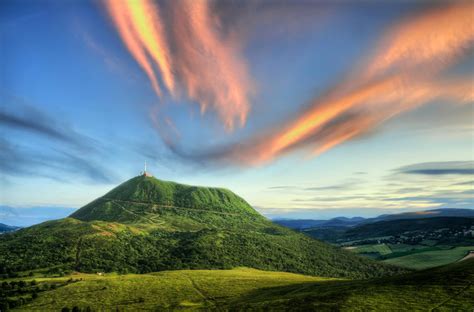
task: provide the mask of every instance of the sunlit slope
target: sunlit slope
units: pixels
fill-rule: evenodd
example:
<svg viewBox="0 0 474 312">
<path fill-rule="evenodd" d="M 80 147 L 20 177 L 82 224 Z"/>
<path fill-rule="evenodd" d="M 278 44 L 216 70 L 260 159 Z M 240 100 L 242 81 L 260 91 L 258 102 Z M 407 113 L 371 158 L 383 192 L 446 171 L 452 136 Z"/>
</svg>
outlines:
<svg viewBox="0 0 474 312">
<path fill-rule="evenodd" d="M 185 270 L 136 275 L 132 274 L 124 275 L 113 274 L 102 276 L 82 274 L 70 276 L 63 278 L 37 279 L 40 283 L 50 283 L 60 280 L 67 280 L 71 277 L 76 280 L 84 279 L 52 291 L 40 293 L 38 299 L 20 309 L 24 310 L 60 311 L 64 307 L 71 309 L 75 306 L 83 308 L 90 307 L 95 310 L 113 311 L 117 308 L 128 311 L 151 310 L 193 310 L 200 309 L 207 310 L 223 305 L 227 305 L 229 301 L 236 300 L 241 296 L 261 288 L 282 286 L 328 280 L 320 278 L 288 273 L 259 271 L 254 269 L 239 268 L 231 270 Z"/>
<path fill-rule="evenodd" d="M 83 309 L 89 307 L 95 310 L 114 310 L 118 308 L 125 311 L 144 310 L 168 310 L 269 311 L 354 311 L 366 311 L 370 310 L 383 311 L 417 310 L 428 311 L 470 311 L 474 305 L 474 289 L 472 285 L 474 278 L 474 259 L 440 268 L 413 273 L 398 277 L 361 281 L 333 280 L 279 272 L 267 272 L 243 268 L 228 270 L 193 270 L 171 271 L 141 275 L 119 275 L 113 274 L 102 276 L 81 274 L 70 276 L 77 281 L 60 288 L 40 293 L 38 299 L 20 308 L 24 310 L 59 310 L 65 307 L 71 309 L 75 306 Z M 37 279 L 41 285 L 69 279 L 69 277 Z"/>
<path fill-rule="evenodd" d="M 242 266 L 266 270 L 293 272 L 317 276 L 361 278 L 396 274 L 405 270 L 367 259 L 310 238 L 304 235 L 274 224 L 259 214 L 242 199 L 228 190 L 194 187 L 161 181 L 150 177 L 136 177 L 82 208 L 68 218 L 44 223 L 12 233 L 0 236 L 0 264 L 13 271 L 18 271 L 56 266 L 64 270 L 142 273 L 165 270 L 186 269 L 225 269 Z"/>
</svg>

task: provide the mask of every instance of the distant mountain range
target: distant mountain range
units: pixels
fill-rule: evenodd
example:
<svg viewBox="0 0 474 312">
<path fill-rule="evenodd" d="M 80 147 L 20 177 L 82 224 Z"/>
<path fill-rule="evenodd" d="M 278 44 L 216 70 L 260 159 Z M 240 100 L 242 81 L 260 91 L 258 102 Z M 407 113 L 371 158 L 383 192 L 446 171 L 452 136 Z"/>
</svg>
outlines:
<svg viewBox="0 0 474 312">
<path fill-rule="evenodd" d="M 14 231 L 18 229 L 19 229 L 19 227 L 7 225 L 2 223 L 0 223 L 0 234 L 8 232 Z"/>
<path fill-rule="evenodd" d="M 474 209 L 443 208 L 439 209 L 435 209 L 423 211 L 408 212 L 397 214 L 384 214 L 374 218 L 352 217 L 353 218 L 342 217 L 338 217 L 327 220 L 297 219 L 277 219 L 272 221 L 276 223 L 293 229 L 302 230 L 316 227 L 320 228 L 339 227 L 351 227 L 363 224 L 367 224 L 382 221 L 416 219 L 423 219 L 437 217 L 461 217 L 474 218 Z"/>
<path fill-rule="evenodd" d="M 378 237 L 400 235 L 404 233 L 417 231 L 420 232 L 434 231 L 448 228 L 453 229 L 474 227 L 474 218 L 453 216 L 445 216 L 441 217 L 422 218 L 402 219 L 392 219 L 362 224 L 355 227 L 351 227 L 346 230 L 343 238 L 353 240 L 360 239 L 364 239 L 372 237 Z"/>
<path fill-rule="evenodd" d="M 301 219 L 277 219 L 272 221 L 276 223 L 293 229 L 300 230 L 315 227 L 322 227 L 343 226 L 353 226 L 361 223 L 368 219 L 361 217 L 355 217 L 351 218 L 343 217 L 337 217 L 327 220 L 323 220 Z"/>
</svg>

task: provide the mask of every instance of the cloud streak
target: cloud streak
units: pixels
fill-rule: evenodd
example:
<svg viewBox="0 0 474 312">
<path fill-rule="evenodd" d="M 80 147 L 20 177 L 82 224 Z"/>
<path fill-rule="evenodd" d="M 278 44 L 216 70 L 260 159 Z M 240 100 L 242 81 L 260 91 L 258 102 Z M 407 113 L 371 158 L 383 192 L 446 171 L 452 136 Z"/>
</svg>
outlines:
<svg viewBox="0 0 474 312">
<path fill-rule="evenodd" d="M 69 173 L 97 183 L 111 183 L 114 179 L 113 175 L 104 167 L 98 164 L 95 160 L 96 156 L 101 156 L 103 149 L 98 141 L 75 131 L 67 124 L 52 118 L 41 111 L 21 102 L 19 98 L 3 94 L 12 108 L 0 110 L 0 127 L 5 135 L 5 137 L 0 138 L 0 176 L 40 176 L 63 182 L 67 182 L 61 177 L 65 173 Z M 32 136 L 45 138 L 44 144 L 20 144 L 14 138 L 18 131 L 25 132 L 30 140 Z"/>
<path fill-rule="evenodd" d="M 415 164 L 402 167 L 395 170 L 400 173 L 408 174 L 427 175 L 474 175 L 474 161 L 450 161 L 448 162 L 431 162 Z M 465 182 L 464 183 L 460 183 L 457 185 L 468 185 L 470 184 Z"/>
<path fill-rule="evenodd" d="M 203 151 L 186 152 L 174 143 L 169 143 L 172 150 L 183 157 L 200 161 L 228 163 L 246 166 L 262 165 L 295 150 L 309 149 L 311 155 L 319 155 L 338 145 L 371 132 L 388 120 L 409 111 L 437 100 L 460 104 L 471 103 L 474 98 L 474 91 L 472 87 L 472 77 L 442 78 L 448 69 L 465 58 L 467 54 L 467 49 L 474 41 L 474 28 L 471 14 L 474 4 L 468 2 L 450 4 L 435 8 L 404 20 L 388 29 L 382 37 L 372 57 L 358 65 L 345 79 L 328 90 L 324 94 L 313 99 L 308 107 L 297 116 L 236 144 Z"/>
<path fill-rule="evenodd" d="M 178 87 L 184 91 L 191 100 L 199 103 L 202 113 L 209 108 L 214 109 L 228 130 L 232 130 L 237 122 L 240 126 L 245 123 L 250 108 L 249 99 L 253 89 L 253 83 L 248 72 L 248 67 L 242 55 L 240 39 L 234 36 L 226 36 L 222 30 L 218 17 L 214 14 L 209 1 L 172 1 L 159 5 L 150 0 L 137 1 L 127 0 L 121 1 L 105 0 L 105 6 L 126 47 L 148 77 L 156 94 L 161 97 L 163 93 L 158 77 L 160 77 L 164 87 L 173 97 L 179 93 Z M 162 6 L 167 11 L 162 14 Z"/>
<path fill-rule="evenodd" d="M 9 109 L 4 109 L 0 111 L 0 127 L 3 127 L 9 130 L 18 130 L 68 144 L 73 147 L 79 150 L 96 151 L 96 142 L 91 138 L 78 133 L 65 124 L 57 121 L 44 114 L 44 113 L 28 105 L 23 105 L 18 103 L 18 100 L 13 97 L 10 99 L 13 101 L 15 110 Z"/>
<path fill-rule="evenodd" d="M 34 132 L 44 135 L 51 138 L 67 142 L 71 142 L 72 138 L 65 134 L 61 131 L 51 126 L 50 124 L 37 119 L 35 120 L 18 116 L 4 112 L 0 112 L 0 125 L 5 126 L 12 128 L 22 129 L 27 131 Z"/>
<path fill-rule="evenodd" d="M 146 54 L 145 48 L 141 43 L 134 32 L 133 27 L 130 21 L 130 16 L 127 10 L 126 1 L 116 1 L 112 4 L 112 0 L 109 0 L 106 6 L 111 17 L 125 45 L 131 54 L 149 78 L 151 84 L 154 91 L 157 95 L 161 96 L 161 89 L 159 85 L 158 80 L 151 63 Z"/>
<path fill-rule="evenodd" d="M 20 146 L 2 138 L 0 141 L 0 174 L 7 176 L 38 176 L 47 178 L 62 182 L 67 182 L 67 180 L 62 178 L 63 173 L 73 174 L 85 178 L 89 181 L 100 183 L 110 183 L 114 182 L 114 177 L 107 169 L 99 165 L 87 155 L 55 150 L 44 152 Z"/>
</svg>

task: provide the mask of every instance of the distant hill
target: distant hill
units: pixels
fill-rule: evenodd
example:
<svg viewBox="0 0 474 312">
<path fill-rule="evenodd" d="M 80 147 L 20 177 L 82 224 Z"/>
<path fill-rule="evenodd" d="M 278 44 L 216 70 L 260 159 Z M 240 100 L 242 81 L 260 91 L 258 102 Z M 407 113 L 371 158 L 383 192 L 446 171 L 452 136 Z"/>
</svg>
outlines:
<svg viewBox="0 0 474 312">
<path fill-rule="evenodd" d="M 437 217 L 461 217 L 474 218 L 474 209 L 469 209 L 447 208 L 442 208 L 440 209 L 435 209 L 422 211 L 399 213 L 401 214 L 394 214 L 382 215 L 375 218 L 371 218 L 364 221 L 365 222 L 372 222 L 393 220 L 410 219 L 423 219 Z"/>
<path fill-rule="evenodd" d="M 399 219 L 378 221 L 370 223 L 366 222 L 353 226 L 318 226 L 300 230 L 310 236 L 325 241 L 334 243 L 336 242 L 341 243 L 347 241 L 374 239 L 387 236 L 399 236 L 409 232 L 414 236 L 416 232 L 422 232 L 426 233 L 444 229 L 449 229 L 448 233 L 444 233 L 444 240 L 449 238 L 453 241 L 456 240 L 451 233 L 459 232 L 474 225 L 474 218 L 464 217 L 431 217 L 423 219 L 416 218 L 410 219 Z"/>
<path fill-rule="evenodd" d="M 355 217 L 351 218 L 343 217 L 338 217 L 327 220 L 322 220 L 300 219 L 276 219 L 272 221 L 276 223 L 293 229 L 300 230 L 315 227 L 342 227 L 353 226 L 361 223 L 365 221 L 366 219 L 362 217 Z"/>
<path fill-rule="evenodd" d="M 474 209 L 440 208 L 442 209 L 437 209 L 422 211 L 400 213 L 398 214 L 386 214 L 373 218 L 354 217 L 350 218 L 346 217 L 338 217 L 327 220 L 299 219 L 277 219 L 273 220 L 275 223 L 294 229 L 300 230 L 312 228 L 325 228 L 334 227 L 338 228 L 345 227 L 351 227 L 362 224 L 372 223 L 380 221 L 398 220 L 407 219 L 423 219 L 437 217 L 461 217 L 474 218 Z"/>
<path fill-rule="evenodd" d="M 433 218 L 419 219 L 418 218 L 412 219 L 388 220 L 365 224 L 360 225 L 346 230 L 342 236 L 344 238 L 350 240 L 387 236 L 401 235 L 406 232 L 423 231 L 434 231 L 447 228 L 451 229 L 464 228 L 468 228 L 474 225 L 474 218 L 458 217 L 431 217 Z"/>
<path fill-rule="evenodd" d="M 57 270 L 77 270 L 83 272 L 111 271 L 140 273 L 176 269 L 219 269 L 243 266 L 267 270 L 293 272 L 319 276 L 363 278 L 400 273 L 403 269 L 378 263 L 332 246 L 273 223 L 262 216 L 240 197 L 227 189 L 190 186 L 156 179 L 152 177 L 138 176 L 124 183 L 75 212 L 68 218 L 47 222 L 0 236 L 0 265 L 11 271 L 53 267 Z"/>
<path fill-rule="evenodd" d="M 0 223 L 0 233 L 4 233 L 14 231 L 18 229 L 19 229 L 19 227 L 6 225 L 7 224 Z"/>
</svg>

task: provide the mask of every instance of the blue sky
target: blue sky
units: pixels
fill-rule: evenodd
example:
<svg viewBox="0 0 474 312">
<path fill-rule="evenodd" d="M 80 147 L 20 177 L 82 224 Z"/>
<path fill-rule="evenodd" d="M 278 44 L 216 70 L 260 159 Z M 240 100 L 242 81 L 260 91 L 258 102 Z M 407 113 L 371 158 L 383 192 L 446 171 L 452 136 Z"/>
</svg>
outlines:
<svg viewBox="0 0 474 312">
<path fill-rule="evenodd" d="M 313 2 L 198 2 L 185 1 L 165 2 L 142 1 L 144 8 L 124 0 L 122 8 L 108 1 L 2 1 L 0 13 L 0 161 L 0 204 L 17 207 L 80 207 L 141 171 L 145 160 L 156 178 L 191 184 L 226 187 L 238 193 L 261 212 L 270 217 L 327 217 L 341 214 L 371 216 L 382 213 L 443 207 L 473 208 L 474 151 L 472 118 L 473 24 L 462 13 L 469 2 L 435 3 L 419 2 L 348 4 L 331 5 Z M 124 17 L 158 80 L 160 91 L 156 89 L 117 23 L 119 17 Z M 141 29 L 140 9 L 151 10 L 158 23 Z M 338 114 L 318 122 L 337 106 L 345 106 Z M 350 101 L 366 90 L 375 93 L 355 102 Z M 164 78 L 168 69 L 171 74 L 173 87 Z M 158 59 L 153 55 L 155 42 Z"/>
</svg>

